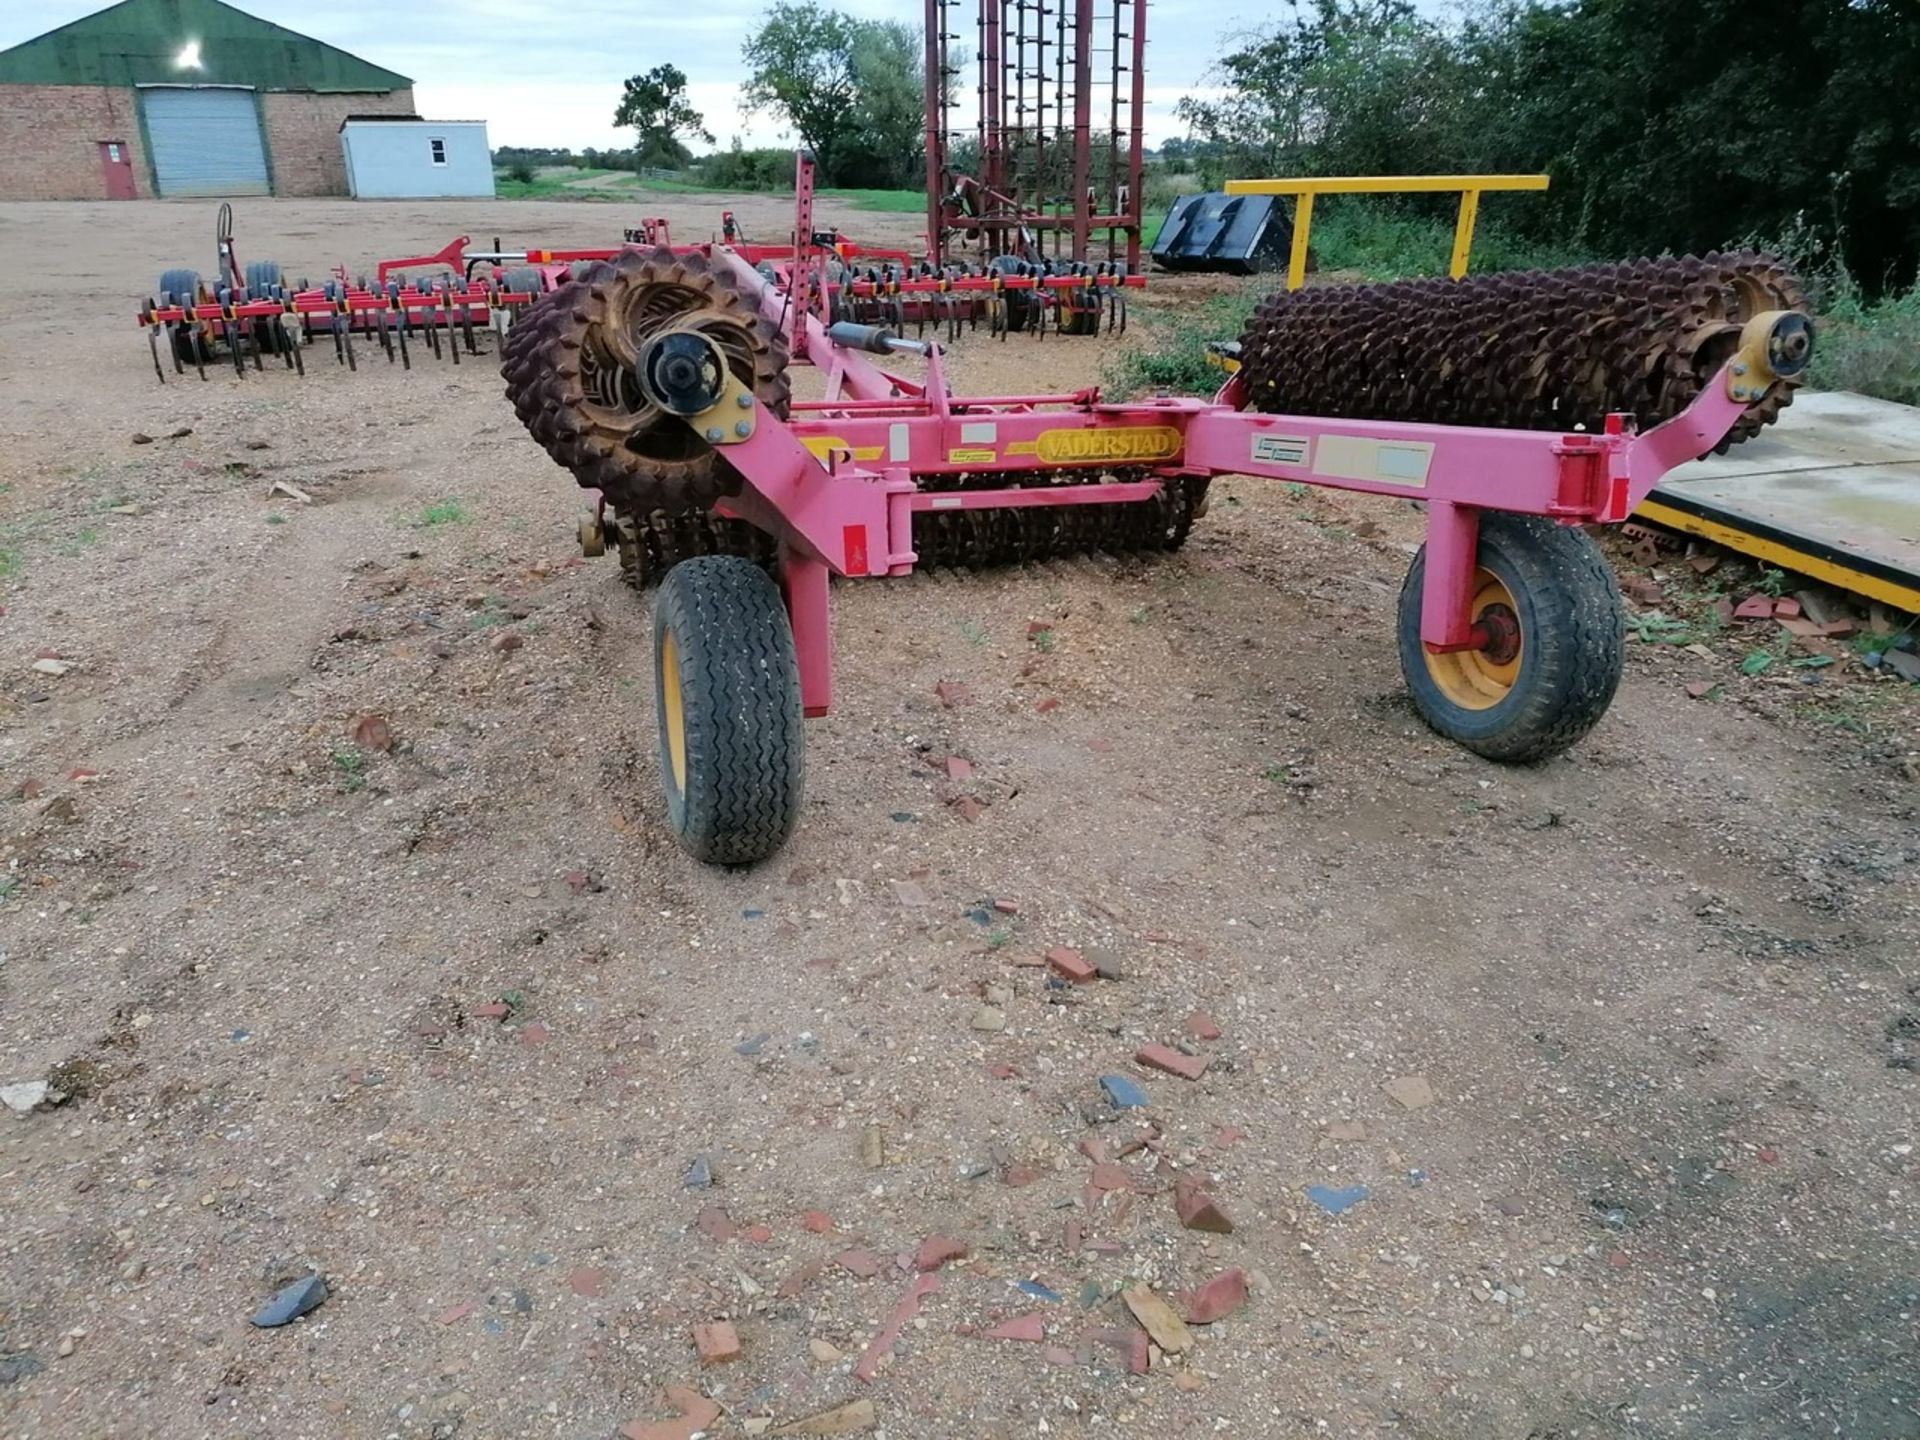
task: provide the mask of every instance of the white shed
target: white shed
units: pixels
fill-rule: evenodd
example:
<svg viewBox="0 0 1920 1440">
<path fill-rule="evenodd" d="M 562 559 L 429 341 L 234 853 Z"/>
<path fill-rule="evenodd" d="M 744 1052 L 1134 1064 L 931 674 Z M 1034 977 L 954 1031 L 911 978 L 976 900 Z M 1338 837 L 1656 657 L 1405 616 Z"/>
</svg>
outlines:
<svg viewBox="0 0 1920 1440">
<path fill-rule="evenodd" d="M 495 195 L 494 175 L 485 121 L 448 121 L 372 116 L 347 118 L 340 130 L 350 194 L 357 198 L 488 197 Z"/>
</svg>

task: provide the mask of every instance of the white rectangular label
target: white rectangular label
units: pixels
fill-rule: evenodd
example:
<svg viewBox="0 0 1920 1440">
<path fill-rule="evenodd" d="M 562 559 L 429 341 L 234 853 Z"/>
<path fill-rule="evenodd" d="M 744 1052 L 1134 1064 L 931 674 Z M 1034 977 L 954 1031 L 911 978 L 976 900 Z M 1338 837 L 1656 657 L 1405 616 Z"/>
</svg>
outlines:
<svg viewBox="0 0 1920 1440">
<path fill-rule="evenodd" d="M 896 422 L 889 426 L 889 460 L 903 462 L 910 458 L 909 443 L 909 428 L 905 422 Z"/>
<path fill-rule="evenodd" d="M 1251 443 L 1251 459 L 1260 463 L 1291 466 L 1304 464 L 1310 444 L 1309 437 L 1261 433 L 1253 435 Z"/>
<path fill-rule="evenodd" d="M 962 424 L 960 437 L 962 444 L 997 444 L 997 422 L 967 422 Z"/>
<path fill-rule="evenodd" d="M 1360 436 L 1325 434 L 1320 437 L 1314 454 L 1313 473 L 1331 478 L 1392 484 L 1414 488 L 1425 488 L 1435 446 L 1429 442 L 1386 441 Z"/>
<path fill-rule="evenodd" d="M 935 495 L 931 501 L 931 508 L 937 510 L 943 510 L 960 509 L 964 507 L 964 501 L 959 497 L 944 497 Z"/>
</svg>

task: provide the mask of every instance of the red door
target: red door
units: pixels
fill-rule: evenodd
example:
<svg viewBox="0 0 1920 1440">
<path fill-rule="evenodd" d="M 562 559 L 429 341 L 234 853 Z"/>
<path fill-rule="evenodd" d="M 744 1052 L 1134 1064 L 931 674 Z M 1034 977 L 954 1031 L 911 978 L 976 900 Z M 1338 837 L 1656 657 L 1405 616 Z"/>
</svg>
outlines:
<svg viewBox="0 0 1920 1440">
<path fill-rule="evenodd" d="M 136 198 L 134 174 L 128 147 L 121 141 L 98 141 L 105 186 L 105 197 L 112 200 L 130 200 Z"/>
</svg>

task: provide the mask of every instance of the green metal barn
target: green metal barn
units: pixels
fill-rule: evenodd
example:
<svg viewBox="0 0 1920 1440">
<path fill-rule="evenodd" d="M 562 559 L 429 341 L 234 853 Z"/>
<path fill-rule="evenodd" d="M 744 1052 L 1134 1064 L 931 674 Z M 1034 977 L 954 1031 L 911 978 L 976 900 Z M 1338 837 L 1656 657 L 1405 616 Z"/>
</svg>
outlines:
<svg viewBox="0 0 1920 1440">
<path fill-rule="evenodd" d="M 3 52 L 0 61 L 0 200 L 259 195 L 346 195 L 349 188 L 338 131 L 348 116 L 412 117 L 412 80 L 321 41 L 257 18 L 219 0 L 124 0 Z"/>
</svg>

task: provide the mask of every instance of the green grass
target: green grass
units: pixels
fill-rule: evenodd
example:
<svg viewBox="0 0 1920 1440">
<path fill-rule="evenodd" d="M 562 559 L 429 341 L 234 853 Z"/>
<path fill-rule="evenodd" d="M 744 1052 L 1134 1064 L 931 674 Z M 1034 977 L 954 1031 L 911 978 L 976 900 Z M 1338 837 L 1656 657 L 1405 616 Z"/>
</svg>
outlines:
<svg viewBox="0 0 1920 1440">
<path fill-rule="evenodd" d="M 593 202 L 631 202 L 636 193 L 671 195 L 725 195 L 764 194 L 771 199 L 791 199 L 791 192 L 747 190 L 737 186 L 709 185 L 695 179 L 664 180 L 618 171 L 581 169 L 550 176 L 538 176 L 531 182 L 514 180 L 503 171 L 496 171 L 496 197 L 504 199 L 530 199 Z M 924 210 L 927 200 L 924 191 L 851 188 L 824 188 L 817 191 L 817 198 L 859 210 L 886 213 L 914 214 Z M 601 186 L 583 186 L 573 182 L 607 174 L 620 177 L 614 184 Z"/>
<path fill-rule="evenodd" d="M 1214 296 L 1196 310 L 1171 312 L 1144 300 L 1138 306 L 1149 339 L 1118 352 L 1105 366 L 1105 386 L 1115 399 L 1125 399 L 1160 390 L 1173 394 L 1208 395 L 1220 389 L 1228 374 L 1207 361 L 1206 342 L 1239 338 L 1250 314 L 1271 283 L 1255 276 L 1245 286 L 1229 294 Z"/>
<path fill-rule="evenodd" d="M 336 743 L 330 753 L 330 763 L 336 774 L 337 782 L 340 788 L 349 792 L 361 790 L 366 782 L 367 757 L 358 748 L 346 743 Z"/>
<path fill-rule="evenodd" d="M 19 575 L 22 569 L 22 560 L 18 550 L 11 548 L 0 548 L 0 580 L 12 579 Z"/>
<path fill-rule="evenodd" d="M 1357 272 L 1368 281 L 1446 275 L 1452 254 L 1453 222 L 1401 213 L 1384 207 L 1335 197 L 1317 204 L 1310 233 L 1310 247 L 1319 273 Z M 1590 261 L 1596 257 L 1568 247 L 1534 244 L 1520 240 L 1483 219 L 1476 228 L 1469 273 L 1481 274 L 1516 269 L 1551 268 Z"/>
<path fill-rule="evenodd" d="M 430 528 L 450 524 L 465 523 L 470 517 L 461 501 L 456 497 L 448 497 L 426 507 L 414 521 L 416 528 Z"/>
<path fill-rule="evenodd" d="M 1816 318 L 1816 346 L 1808 380 L 1815 388 L 1852 391 L 1909 405 L 1920 404 L 1920 284 L 1877 301 L 1865 301 L 1850 281 L 1843 276 L 1826 311 Z"/>
</svg>

